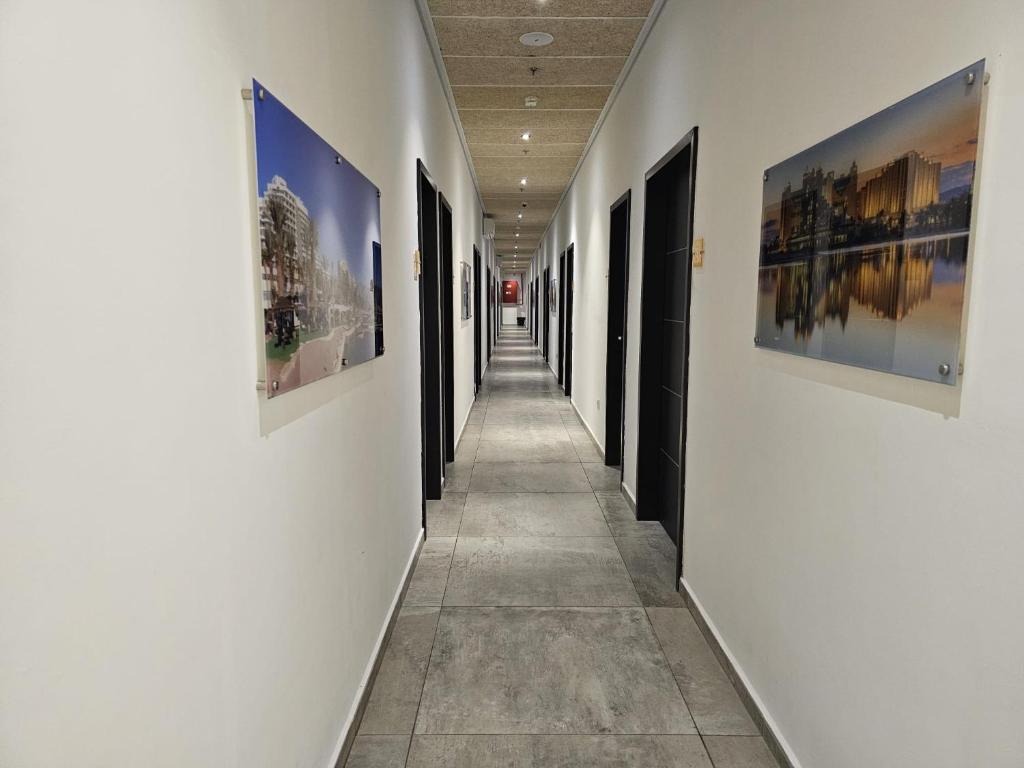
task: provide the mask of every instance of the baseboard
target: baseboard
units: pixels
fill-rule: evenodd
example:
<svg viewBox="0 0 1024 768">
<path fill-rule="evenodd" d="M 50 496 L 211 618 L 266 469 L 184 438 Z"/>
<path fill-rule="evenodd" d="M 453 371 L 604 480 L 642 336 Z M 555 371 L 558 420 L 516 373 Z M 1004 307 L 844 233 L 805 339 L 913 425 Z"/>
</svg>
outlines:
<svg viewBox="0 0 1024 768">
<path fill-rule="evenodd" d="M 470 409 L 468 409 L 464 420 L 459 430 L 455 443 L 455 450 L 457 452 L 464 434 L 470 416 L 472 412 L 472 409 L 476 402 L 477 398 L 477 394 L 474 394 Z"/>
<path fill-rule="evenodd" d="M 592 428 L 583 416 L 570 397 L 570 405 L 584 427 L 603 460 L 605 456 L 604 447 L 597 439 Z"/>
<path fill-rule="evenodd" d="M 752 719 L 781 768 L 801 768 L 801 765 L 759 696 L 727 647 L 698 599 L 693 593 L 689 585 L 683 577 L 680 581 L 680 591 L 691 614 L 731 681 Z"/>
<path fill-rule="evenodd" d="M 356 699 L 344 726 L 334 753 L 334 760 L 328 764 L 336 768 L 344 768 L 363 717 L 373 685 L 379 670 L 387 644 L 396 623 L 400 607 L 407 591 L 414 567 L 424 542 L 424 531 L 421 529 L 408 561 L 400 584 L 389 610 L 388 616 L 381 631 L 357 692 Z"/>
<path fill-rule="evenodd" d="M 620 489 L 628 504 L 635 518 L 637 512 L 635 493 L 629 487 L 624 480 L 620 484 Z"/>
</svg>

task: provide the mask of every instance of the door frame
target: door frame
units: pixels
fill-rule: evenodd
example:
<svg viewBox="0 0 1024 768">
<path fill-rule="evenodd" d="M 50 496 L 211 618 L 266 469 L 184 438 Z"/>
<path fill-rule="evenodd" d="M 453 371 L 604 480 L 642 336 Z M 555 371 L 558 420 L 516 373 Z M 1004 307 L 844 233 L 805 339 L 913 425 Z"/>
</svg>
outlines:
<svg viewBox="0 0 1024 768">
<path fill-rule="evenodd" d="M 564 364 L 565 302 L 566 262 L 566 250 L 559 255 L 558 264 L 558 286 L 557 307 L 558 323 L 557 327 L 558 345 L 558 353 L 557 382 L 560 388 L 563 384 Z"/>
<path fill-rule="evenodd" d="M 420 342 L 422 523 L 426 527 L 426 500 L 441 498 L 444 483 L 443 400 L 441 369 L 443 356 L 441 334 L 440 303 L 440 221 L 437 186 L 421 159 L 416 159 L 417 229 L 421 268 L 418 283 Z M 424 189 L 429 187 L 434 207 L 433 232 L 425 232 L 425 226 L 430 227 L 430 222 L 424 222 Z M 434 294 L 431 302 L 428 292 Z"/>
<path fill-rule="evenodd" d="M 563 376 L 565 396 L 571 398 L 573 377 L 573 353 L 574 283 L 574 244 L 570 244 L 566 250 L 565 300 L 564 305 L 565 311 L 564 332 L 565 340 L 564 369 Z"/>
<path fill-rule="evenodd" d="M 454 225 L 452 208 L 443 194 L 439 190 L 438 194 L 439 248 L 439 256 L 441 268 L 440 282 L 442 337 L 442 359 L 444 454 L 445 463 L 453 462 L 455 457 L 454 386 Z"/>
<path fill-rule="evenodd" d="M 534 347 L 541 341 L 541 276 L 535 273 L 534 278 Z"/>
<path fill-rule="evenodd" d="M 490 362 L 492 351 L 492 315 L 490 289 L 491 277 L 491 269 L 489 265 L 486 270 L 487 300 L 487 361 Z"/>
<path fill-rule="evenodd" d="M 543 284 L 544 288 L 543 297 L 543 332 L 542 347 L 545 362 L 549 362 L 550 311 L 550 267 L 545 267 L 543 271 Z"/>
<path fill-rule="evenodd" d="M 481 283 L 480 279 L 481 259 L 480 251 L 474 243 L 472 250 L 473 258 L 473 270 L 472 281 L 473 297 L 472 301 L 474 340 L 474 396 L 478 394 L 482 380 L 482 345 L 481 334 L 482 330 L 480 293 Z"/>
<path fill-rule="evenodd" d="M 679 480 L 676 529 L 676 561 L 675 590 L 680 591 L 685 524 L 686 451 L 687 443 L 689 354 L 691 330 L 692 266 L 692 252 L 697 154 L 698 128 L 695 126 L 645 173 L 644 202 L 644 222 L 642 256 L 645 268 L 649 249 L 647 219 L 649 213 L 647 196 L 650 180 L 682 152 L 688 150 L 690 154 L 687 215 L 689 241 L 686 247 L 686 254 L 688 275 L 685 301 L 685 352 L 682 364 L 682 382 L 679 438 Z M 650 359 L 650 344 L 644 344 L 643 333 L 646 323 L 644 296 L 645 280 L 641 279 L 641 335 L 637 406 L 638 418 L 637 473 L 636 506 L 638 519 L 660 519 L 660 515 L 650 518 L 642 504 L 642 492 L 639 480 L 641 469 L 641 446 L 645 428 L 641 417 L 643 409 L 645 376 L 650 376 L 652 365 L 660 369 L 660 351 L 657 358 Z"/>
<path fill-rule="evenodd" d="M 631 218 L 631 189 L 627 189 L 609 208 L 608 321 L 606 342 L 605 433 L 605 465 L 620 467 L 620 485 L 623 479 L 624 469 L 625 406 L 626 370 Z M 616 257 L 612 223 L 617 212 L 624 207 L 625 229 L 623 236 L 623 251 L 620 292 L 618 296 L 613 295 L 613 261 Z M 621 336 L 613 331 L 610 320 L 612 305 L 621 300 Z M 611 382 L 618 380 L 618 394 L 615 409 L 612 408 Z M 613 450 L 611 436 L 618 433 L 618 441 Z M 620 354 L 614 355 L 617 343 Z"/>
</svg>

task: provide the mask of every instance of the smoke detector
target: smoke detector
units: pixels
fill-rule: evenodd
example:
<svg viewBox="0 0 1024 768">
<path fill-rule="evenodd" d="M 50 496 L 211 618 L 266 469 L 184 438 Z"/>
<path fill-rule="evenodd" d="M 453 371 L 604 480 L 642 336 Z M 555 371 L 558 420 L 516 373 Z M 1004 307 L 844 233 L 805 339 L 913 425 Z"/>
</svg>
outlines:
<svg viewBox="0 0 1024 768">
<path fill-rule="evenodd" d="M 555 40 L 551 34 L 544 32 L 530 32 L 522 35 L 519 39 L 522 44 L 529 47 L 543 47 L 551 44 Z"/>
</svg>

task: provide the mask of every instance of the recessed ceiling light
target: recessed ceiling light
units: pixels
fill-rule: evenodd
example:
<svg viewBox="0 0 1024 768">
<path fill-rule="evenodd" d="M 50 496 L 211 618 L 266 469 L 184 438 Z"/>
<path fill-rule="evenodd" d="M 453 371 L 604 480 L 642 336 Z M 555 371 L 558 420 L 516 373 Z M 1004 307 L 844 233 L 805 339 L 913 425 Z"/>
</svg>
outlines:
<svg viewBox="0 0 1024 768">
<path fill-rule="evenodd" d="M 544 32 L 529 32 L 520 36 L 519 40 L 523 45 L 531 47 L 543 47 L 549 45 L 554 41 L 554 37 L 550 33 Z"/>
<path fill-rule="evenodd" d="M 515 234 L 516 239 L 517 238 L 521 236 L 520 235 L 517 231 Z"/>
<path fill-rule="evenodd" d="M 520 181 L 520 185 L 524 187 L 527 183 L 528 179 L 525 177 L 523 177 Z"/>
<path fill-rule="evenodd" d="M 518 213 L 520 214 L 517 214 L 517 218 L 521 220 L 523 218 L 523 214 L 522 213 Z"/>
<path fill-rule="evenodd" d="M 531 137 L 531 133 L 527 131 L 522 134 L 522 140 L 527 141 L 529 141 Z"/>
</svg>

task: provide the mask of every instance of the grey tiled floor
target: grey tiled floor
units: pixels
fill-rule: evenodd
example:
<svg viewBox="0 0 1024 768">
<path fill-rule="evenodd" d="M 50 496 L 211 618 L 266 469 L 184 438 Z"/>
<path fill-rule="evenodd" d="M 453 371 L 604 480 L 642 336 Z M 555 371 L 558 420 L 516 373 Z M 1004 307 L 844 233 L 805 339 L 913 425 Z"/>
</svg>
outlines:
<svg viewBox="0 0 1024 768">
<path fill-rule="evenodd" d="M 618 488 L 619 470 L 608 468 L 525 331 L 505 331 L 500 339 L 447 478 L 445 498 L 427 505 L 427 536 L 347 764 L 349 768 L 447 767 L 456 768 L 626 767 L 675 768 L 773 768 L 775 762 L 674 587 L 674 547 L 658 523 L 636 521 Z"/>
</svg>

